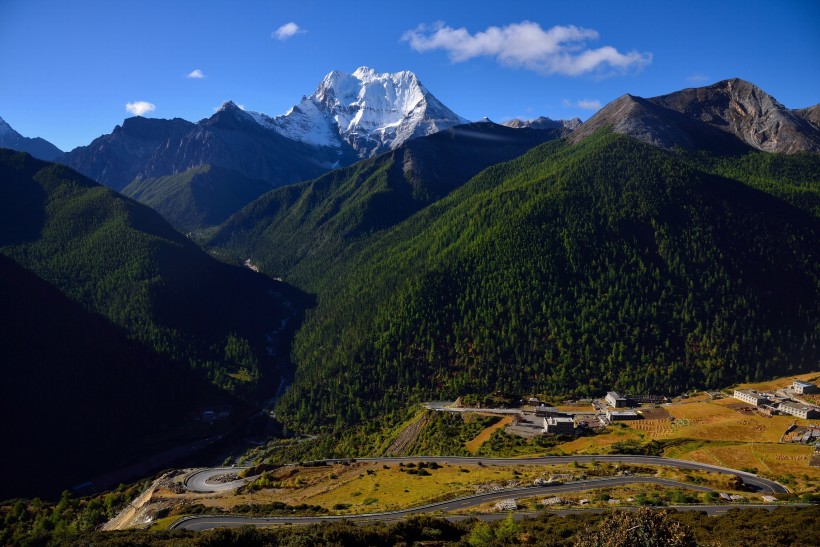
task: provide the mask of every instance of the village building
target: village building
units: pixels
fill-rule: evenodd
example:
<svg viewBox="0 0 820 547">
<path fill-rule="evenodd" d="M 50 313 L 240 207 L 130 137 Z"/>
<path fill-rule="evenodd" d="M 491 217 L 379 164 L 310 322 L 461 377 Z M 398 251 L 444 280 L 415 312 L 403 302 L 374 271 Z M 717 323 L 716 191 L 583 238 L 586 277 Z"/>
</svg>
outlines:
<svg viewBox="0 0 820 547">
<path fill-rule="evenodd" d="M 820 413 L 816 407 L 792 402 L 782 402 L 778 407 L 779 411 L 804 419 L 808 419 L 820 416 Z"/>
<path fill-rule="evenodd" d="M 544 418 L 544 433 L 555 434 L 563 434 L 572 435 L 574 434 L 575 426 L 573 418 L 569 416 L 551 416 Z"/>
<path fill-rule="evenodd" d="M 628 407 L 628 400 L 616 392 L 612 391 L 607 393 L 605 399 L 608 405 L 617 408 Z"/>
<path fill-rule="evenodd" d="M 734 398 L 756 407 L 771 402 L 767 398 L 758 393 L 753 390 L 745 389 L 735 389 L 733 395 Z"/>
<path fill-rule="evenodd" d="M 535 414 L 537 417 L 558 416 L 562 416 L 566 413 L 559 412 L 556 407 L 553 407 L 541 404 L 541 405 L 535 407 Z"/>
<path fill-rule="evenodd" d="M 820 388 L 816 385 L 809 382 L 798 380 L 794 380 L 793 384 L 790 387 L 794 393 L 799 394 L 809 394 L 820 393 Z"/>
<path fill-rule="evenodd" d="M 637 412 L 630 410 L 624 410 L 620 411 L 612 410 L 607 410 L 606 414 L 607 420 L 611 421 L 630 420 L 636 420 L 642 418 Z"/>
</svg>

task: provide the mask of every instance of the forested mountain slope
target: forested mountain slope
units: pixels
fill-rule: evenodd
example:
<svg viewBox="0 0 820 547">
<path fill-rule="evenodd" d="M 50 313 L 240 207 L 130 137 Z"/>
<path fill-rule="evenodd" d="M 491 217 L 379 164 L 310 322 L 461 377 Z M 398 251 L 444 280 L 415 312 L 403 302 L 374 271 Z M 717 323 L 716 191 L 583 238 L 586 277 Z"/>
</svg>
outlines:
<svg viewBox="0 0 820 547">
<path fill-rule="evenodd" d="M 604 130 L 572 146 L 560 141 L 544 144 L 516 160 L 487 169 L 466 184 L 380 235 L 355 255 L 328 265 L 314 283 L 320 303 L 296 338 L 294 356 L 299 367 L 294 385 L 281 402 L 278 415 L 307 427 L 351 423 L 407 405 L 409 401 L 492 391 L 599 394 L 610 388 L 674 394 L 688 388 L 723 385 L 816 367 L 820 354 L 820 264 L 817 245 L 820 223 L 814 214 L 734 179 L 707 172 L 706 165 Z M 797 187 L 802 179 L 817 188 L 817 162 L 808 157 L 810 172 L 782 170 L 779 182 Z M 765 165 L 746 177 L 743 157 L 725 159 L 722 170 L 736 179 L 753 178 L 766 172 Z"/>
<path fill-rule="evenodd" d="M 0 372 L 0 410 L 6 418 L 0 426 L 0 434 L 5 441 L 1 461 L 15 472 L 6 473 L 0 485 L 0 499 L 22 496 L 56 497 L 63 490 L 118 466 L 143 452 L 147 438 L 159 434 L 168 425 L 189 418 L 187 414 L 206 402 L 225 402 L 226 398 L 194 374 L 128 337 L 126 332 L 99 315 L 90 312 L 5 256 L 0 254 Z"/>
<path fill-rule="evenodd" d="M 512 129 L 488 122 L 456 126 L 426 137 L 410 140 L 396 150 L 329 173 L 315 180 L 276 189 L 262 196 L 228 219 L 209 239 L 209 246 L 242 258 L 249 258 L 270 275 L 284 275 L 308 288 L 337 259 L 352 252 L 382 230 L 399 223 L 417 211 L 443 197 L 488 166 L 515 158 L 539 144 L 559 137 L 559 130 Z"/>
<path fill-rule="evenodd" d="M 253 272 L 216 261 L 176 231 L 154 211 L 97 184 L 66 167 L 35 160 L 27 155 L 0 149 L 0 250 L 87 308 L 101 314 L 150 347 L 205 374 L 222 386 L 250 389 L 264 376 L 274 383 L 280 373 L 274 369 L 276 342 L 265 339 L 292 313 L 286 309 L 284 293 L 291 289 Z"/>
<path fill-rule="evenodd" d="M 232 214 L 272 188 L 271 184 L 258 180 L 248 178 L 237 172 L 208 164 L 204 164 L 173 175 L 136 180 L 123 189 L 122 193 L 156 210 L 176 228 L 182 231 L 196 230 L 222 223 Z"/>
</svg>

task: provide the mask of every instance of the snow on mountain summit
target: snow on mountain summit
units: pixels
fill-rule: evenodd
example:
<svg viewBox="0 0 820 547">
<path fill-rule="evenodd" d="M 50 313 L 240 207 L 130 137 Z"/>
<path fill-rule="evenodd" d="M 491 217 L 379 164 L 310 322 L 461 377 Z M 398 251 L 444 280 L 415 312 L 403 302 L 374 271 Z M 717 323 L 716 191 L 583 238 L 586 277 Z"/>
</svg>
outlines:
<svg viewBox="0 0 820 547">
<path fill-rule="evenodd" d="M 272 129 L 289 138 L 316 145 L 343 149 L 351 146 L 359 157 L 369 157 L 397 147 L 412 137 L 428 135 L 449 127 L 467 122 L 444 105 L 429 92 L 412 72 L 380 73 L 369 67 L 360 67 L 351 74 L 333 71 L 326 75 L 315 91 L 285 114 L 274 118 L 261 114 L 248 112 L 259 124 Z"/>
</svg>

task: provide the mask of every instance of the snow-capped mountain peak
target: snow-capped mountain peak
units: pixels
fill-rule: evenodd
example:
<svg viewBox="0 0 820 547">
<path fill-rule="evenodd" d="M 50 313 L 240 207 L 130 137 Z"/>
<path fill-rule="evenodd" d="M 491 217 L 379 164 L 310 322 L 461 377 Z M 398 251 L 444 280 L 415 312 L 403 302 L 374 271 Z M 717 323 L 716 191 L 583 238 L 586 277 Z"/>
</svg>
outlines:
<svg viewBox="0 0 820 547">
<path fill-rule="evenodd" d="M 397 147 L 410 138 L 427 135 L 468 121 L 454 113 L 431 94 L 412 72 L 380 73 L 369 67 L 360 67 L 351 74 L 333 71 L 326 75 L 314 92 L 281 116 L 273 118 L 257 113 L 249 113 L 262 125 L 273 129 L 287 137 L 312 144 L 342 149 L 352 147 L 359 157 L 368 157 Z"/>
</svg>

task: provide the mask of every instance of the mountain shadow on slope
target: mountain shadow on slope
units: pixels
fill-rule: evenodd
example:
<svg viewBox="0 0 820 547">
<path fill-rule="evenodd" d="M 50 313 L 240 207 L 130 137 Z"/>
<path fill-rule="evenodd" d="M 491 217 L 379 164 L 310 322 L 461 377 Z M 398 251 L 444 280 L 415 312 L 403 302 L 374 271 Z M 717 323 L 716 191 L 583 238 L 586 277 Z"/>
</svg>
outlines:
<svg viewBox="0 0 820 547">
<path fill-rule="evenodd" d="M 91 313 L 50 285 L 5 256 L 0 254 L 0 356 L 1 391 L 0 409 L 5 417 L 0 432 L 4 440 L 3 465 L 15 471 L 6 474 L 0 486 L 0 499 L 37 496 L 54 498 L 63 490 L 135 458 L 149 455 L 152 448 L 158 449 L 170 441 L 158 442 L 169 425 L 182 421 L 194 422 L 191 416 L 197 405 L 232 402 L 231 398 L 195 374 L 128 337 L 126 332 L 98 314 Z"/>
<path fill-rule="evenodd" d="M 8 199 L 0 203 L 1 232 L 5 232 L 11 221 L 21 223 L 11 238 L 2 238 L 1 251 L 87 308 L 104 316 L 153 349 L 200 372 L 223 387 L 247 394 L 256 392 L 262 385 L 277 386 L 282 374 L 289 374 L 282 324 L 294 324 L 304 303 L 304 295 L 291 287 L 254 272 L 217 261 L 175 230 L 155 211 L 111 191 L 61 165 L 45 163 L 19 153 L 0 151 L 0 185 Z M 26 216 L 14 212 L 22 203 L 31 208 Z"/>
</svg>

